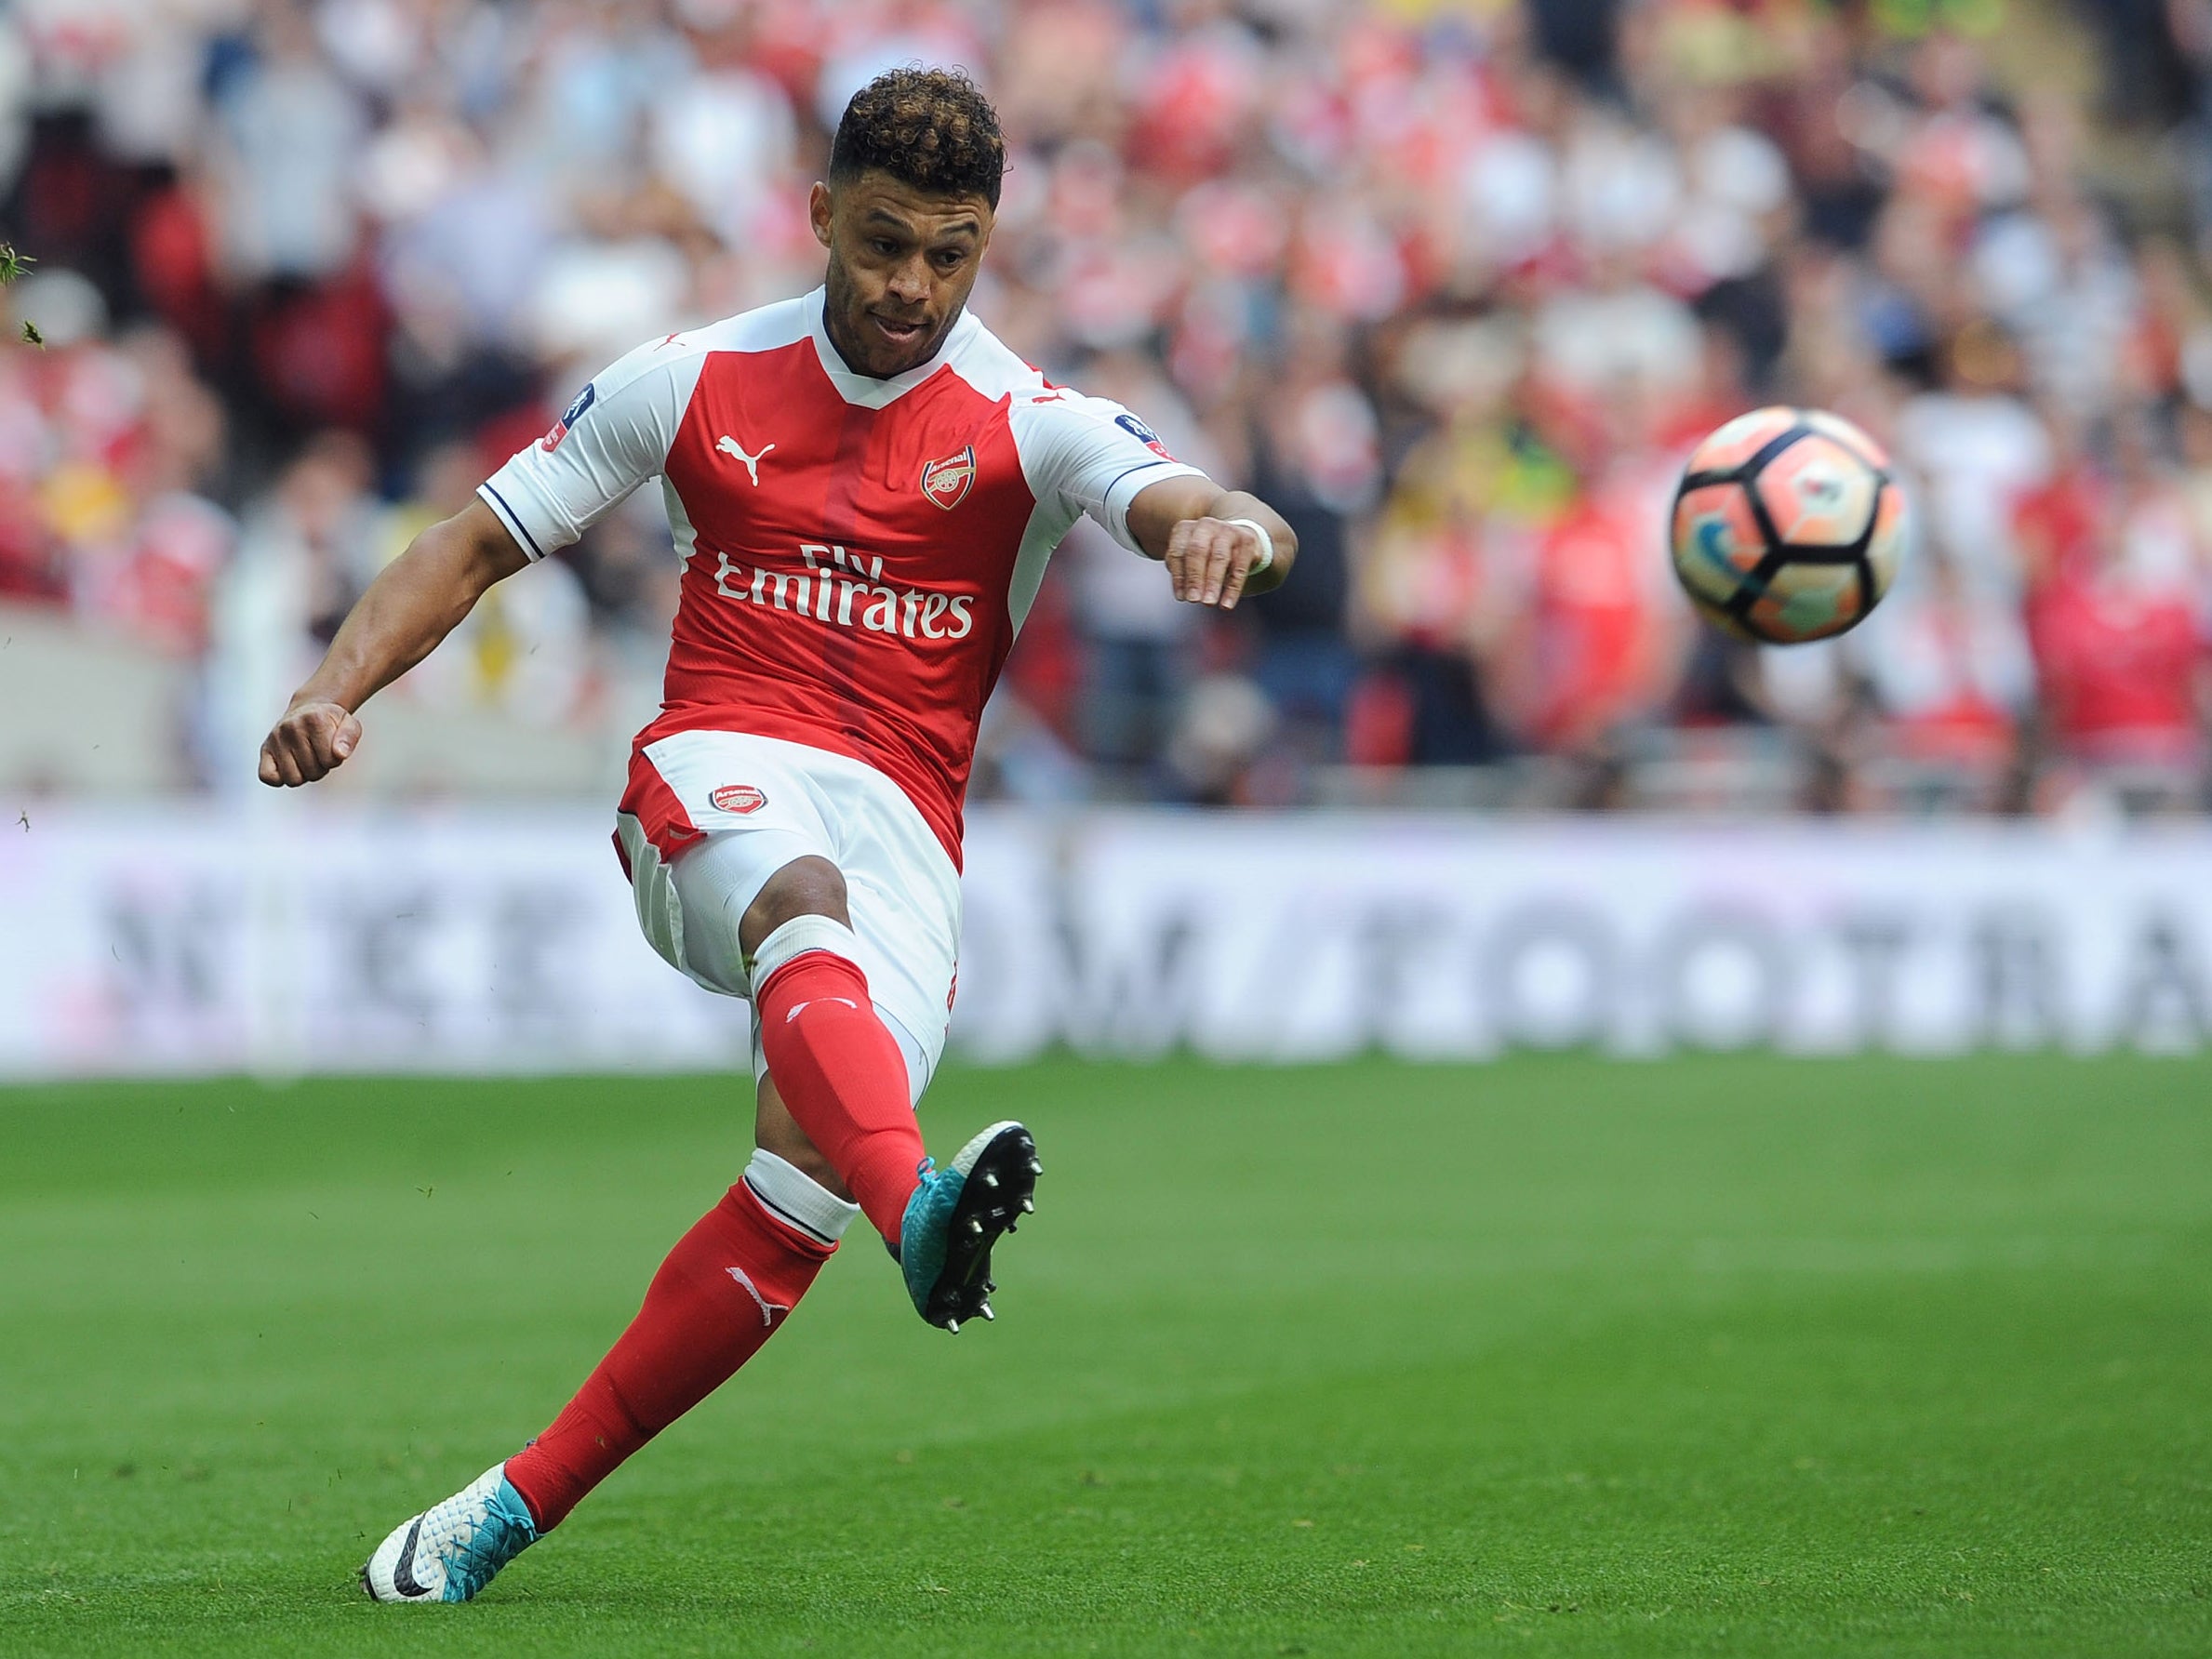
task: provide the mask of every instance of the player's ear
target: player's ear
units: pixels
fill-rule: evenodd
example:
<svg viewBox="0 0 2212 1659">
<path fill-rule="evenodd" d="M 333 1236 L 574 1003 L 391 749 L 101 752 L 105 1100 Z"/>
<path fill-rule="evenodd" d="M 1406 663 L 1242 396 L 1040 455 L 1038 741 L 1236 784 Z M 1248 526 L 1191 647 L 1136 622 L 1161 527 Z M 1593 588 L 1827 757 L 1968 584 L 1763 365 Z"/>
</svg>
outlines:
<svg viewBox="0 0 2212 1659">
<path fill-rule="evenodd" d="M 809 220 L 818 242 L 826 248 L 832 247 L 832 218 L 833 205 L 830 188 L 826 183 L 818 180 L 811 187 L 808 205 Z"/>
</svg>

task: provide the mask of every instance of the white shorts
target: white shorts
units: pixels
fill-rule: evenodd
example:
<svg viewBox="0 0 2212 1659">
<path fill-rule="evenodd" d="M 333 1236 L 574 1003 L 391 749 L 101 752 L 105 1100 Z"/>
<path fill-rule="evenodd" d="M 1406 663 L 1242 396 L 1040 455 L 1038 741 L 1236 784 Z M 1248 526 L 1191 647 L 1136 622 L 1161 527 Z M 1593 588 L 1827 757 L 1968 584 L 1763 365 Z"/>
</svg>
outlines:
<svg viewBox="0 0 2212 1659">
<path fill-rule="evenodd" d="M 739 922 L 774 873 L 798 857 L 818 856 L 835 864 L 846 885 L 848 910 L 873 1002 L 906 1055 L 913 1096 L 918 1100 L 942 1055 L 954 985 L 962 909 L 958 874 L 939 839 L 905 794 L 882 773 L 848 757 L 775 738 L 703 729 L 675 734 L 646 746 L 634 760 L 615 837 L 630 872 L 641 929 L 660 957 L 710 990 L 750 1000 L 753 987 L 739 939 Z M 755 1078 L 766 1073 L 756 1016 L 752 1038 Z"/>
</svg>

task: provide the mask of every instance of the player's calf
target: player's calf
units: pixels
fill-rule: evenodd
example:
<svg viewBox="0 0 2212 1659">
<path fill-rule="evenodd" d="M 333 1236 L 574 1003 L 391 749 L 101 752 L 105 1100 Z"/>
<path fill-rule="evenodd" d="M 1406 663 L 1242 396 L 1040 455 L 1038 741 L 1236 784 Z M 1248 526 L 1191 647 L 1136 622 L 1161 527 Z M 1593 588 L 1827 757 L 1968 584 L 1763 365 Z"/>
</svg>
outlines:
<svg viewBox="0 0 2212 1659">
<path fill-rule="evenodd" d="M 1015 1231 L 1020 1216 L 1033 1212 L 1035 1182 L 1043 1171 L 1033 1137 L 1019 1122 L 1010 1121 L 993 1124 L 972 1138 L 941 1173 L 925 1160 L 920 1184 L 907 1205 L 896 1253 L 913 1305 L 927 1322 L 956 1333 L 963 1321 L 994 1318 L 987 1297 L 996 1288 L 991 1278 L 992 1249 L 1002 1235 Z"/>
<path fill-rule="evenodd" d="M 887 1240 L 897 1238 L 924 1148 L 913 1114 L 907 1060 L 873 1006 L 865 975 L 856 962 L 859 944 L 848 927 L 827 917 L 807 914 L 787 922 L 760 946 L 753 963 L 762 1050 L 779 1095 L 801 1132 L 831 1164 L 870 1220 Z"/>
</svg>

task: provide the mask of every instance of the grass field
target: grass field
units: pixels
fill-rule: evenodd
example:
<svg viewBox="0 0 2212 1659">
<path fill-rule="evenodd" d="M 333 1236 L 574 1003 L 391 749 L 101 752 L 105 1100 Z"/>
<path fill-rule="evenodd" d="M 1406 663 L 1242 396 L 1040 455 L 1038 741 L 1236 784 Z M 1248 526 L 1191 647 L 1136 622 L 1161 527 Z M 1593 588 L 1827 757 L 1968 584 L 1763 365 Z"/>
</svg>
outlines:
<svg viewBox="0 0 2212 1659">
<path fill-rule="evenodd" d="M 353 1570 L 378 1536 L 540 1427 L 626 1320 L 660 1253 L 731 1178 L 746 1141 L 726 1080 L 81 1087 L 0 1094 L 0 1643 L 6 1652 L 1130 1654 L 1721 1653 L 2205 1654 L 2212 1643 L 2212 1065 L 2026 1058 L 1957 1063 L 1526 1060 L 1473 1070 L 1370 1064 L 1286 1073 L 1058 1064 L 945 1077 L 924 1114 L 938 1150 L 996 1114 L 1026 1115 L 1048 1165 L 1036 1220 L 1001 1254 L 999 1323 L 949 1339 L 915 1321 L 875 1247 L 850 1248 L 756 1364 L 636 1460 L 469 1608 L 378 1609 L 358 1597 Z"/>
</svg>

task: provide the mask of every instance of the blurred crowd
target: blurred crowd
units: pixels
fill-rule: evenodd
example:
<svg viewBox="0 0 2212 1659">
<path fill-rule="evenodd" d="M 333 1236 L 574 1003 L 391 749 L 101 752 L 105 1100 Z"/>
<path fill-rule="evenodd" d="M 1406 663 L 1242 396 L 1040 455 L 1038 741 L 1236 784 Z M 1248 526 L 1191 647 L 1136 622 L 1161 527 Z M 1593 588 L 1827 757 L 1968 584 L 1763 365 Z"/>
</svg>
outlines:
<svg viewBox="0 0 2212 1659">
<path fill-rule="evenodd" d="M 1160 573 L 1082 525 L 1058 559 L 987 724 L 982 792 L 1273 803 L 1400 792 L 1425 777 L 1481 778 L 1552 804 L 1693 799 L 1749 769 L 1806 807 L 2057 810 L 2077 798 L 2184 810 L 2204 803 L 2212 588 L 2212 0 L 20 0 L 0 16 L 0 233 L 40 261 L 9 295 L 45 343 L 0 346 L 0 599 L 69 608 L 84 625 L 198 666 L 203 775 L 223 783 L 373 573 L 546 422 L 594 369 L 646 338 L 812 287 L 822 268 L 803 208 L 844 100 L 880 68 L 915 60 L 968 65 L 999 103 L 1011 143 L 1004 205 L 976 310 L 1050 376 L 1135 406 L 1179 454 L 1276 502 L 1301 536 L 1296 581 L 1223 619 L 1174 605 Z M 1874 622 L 1833 645 L 1753 653 L 1693 622 L 1666 566 L 1659 525 L 1682 456 L 1721 419 L 1776 400 L 1838 409 L 1889 445 L 1917 511 L 1907 570 Z M 650 710 L 676 576 L 655 492 L 645 491 L 562 558 L 505 585 L 395 696 L 580 729 Z"/>
</svg>

